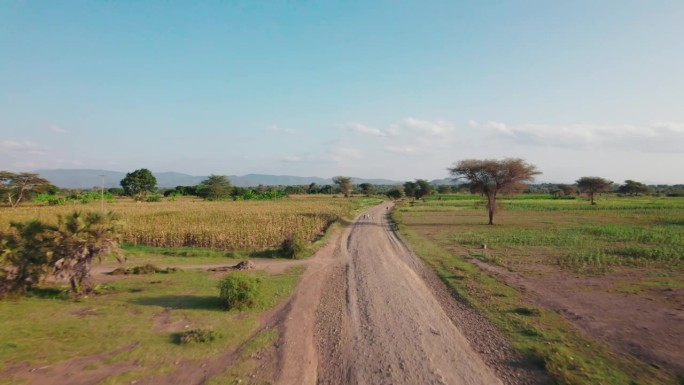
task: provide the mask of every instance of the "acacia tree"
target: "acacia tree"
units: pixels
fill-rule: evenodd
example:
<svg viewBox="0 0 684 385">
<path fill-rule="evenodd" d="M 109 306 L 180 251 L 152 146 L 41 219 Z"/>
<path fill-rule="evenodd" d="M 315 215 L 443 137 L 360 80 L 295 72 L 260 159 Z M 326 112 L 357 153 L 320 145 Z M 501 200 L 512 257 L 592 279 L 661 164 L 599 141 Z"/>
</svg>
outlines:
<svg viewBox="0 0 684 385">
<path fill-rule="evenodd" d="M 595 205 L 596 203 L 594 199 L 595 194 L 607 191 L 611 188 L 613 182 L 599 177 L 582 177 L 575 182 L 579 191 L 588 195 L 590 199 L 592 205 Z"/>
<path fill-rule="evenodd" d="M 348 197 L 352 187 L 351 178 L 342 176 L 338 176 L 333 178 L 333 182 L 338 185 L 341 191 L 344 195 L 346 197 Z"/>
<path fill-rule="evenodd" d="M 483 160 L 469 159 L 460 161 L 453 167 L 448 169 L 451 175 L 455 180 L 464 179 L 468 182 L 472 192 L 476 192 L 484 194 L 487 200 L 487 206 L 489 217 L 489 224 L 492 225 L 496 206 L 497 193 L 503 193 L 510 194 L 521 190 L 525 187 L 524 182 L 532 181 L 535 175 L 541 174 L 537 170 L 535 166 L 527 163 L 521 159 L 515 158 L 508 158 L 501 160 L 487 159 Z"/>
<path fill-rule="evenodd" d="M 27 194 L 33 191 L 43 190 L 43 191 L 51 187 L 51 184 L 48 180 L 41 177 L 35 173 L 21 173 L 17 174 L 7 171 L 0 171 L 0 193 L 5 196 L 10 205 L 14 208 L 25 198 Z"/>
<path fill-rule="evenodd" d="M 619 193 L 631 195 L 647 194 L 652 191 L 648 186 L 643 183 L 630 180 L 626 180 L 624 185 L 621 185 L 618 189 Z"/>
<path fill-rule="evenodd" d="M 208 200 L 217 200 L 224 199 L 229 197 L 231 192 L 231 183 L 228 177 L 224 175 L 217 175 L 211 174 L 207 179 L 202 181 L 201 184 L 202 187 L 201 194 L 202 197 Z"/>
<path fill-rule="evenodd" d="M 126 174 L 126 176 L 120 182 L 121 187 L 123 188 L 126 195 L 136 198 L 136 199 L 146 194 L 155 192 L 157 181 L 156 179 L 150 170 L 143 168 Z"/>
</svg>

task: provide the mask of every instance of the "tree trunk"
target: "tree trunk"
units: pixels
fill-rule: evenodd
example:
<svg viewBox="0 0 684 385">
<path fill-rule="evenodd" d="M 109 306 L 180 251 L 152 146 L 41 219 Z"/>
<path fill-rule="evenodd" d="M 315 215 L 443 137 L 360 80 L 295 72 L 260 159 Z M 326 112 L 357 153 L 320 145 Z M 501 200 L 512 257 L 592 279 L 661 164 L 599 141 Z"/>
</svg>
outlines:
<svg viewBox="0 0 684 385">
<path fill-rule="evenodd" d="M 489 195 L 487 196 L 488 200 L 487 207 L 488 207 L 489 221 L 488 225 L 493 225 L 493 219 L 496 207 L 496 196 L 494 195 Z"/>
</svg>

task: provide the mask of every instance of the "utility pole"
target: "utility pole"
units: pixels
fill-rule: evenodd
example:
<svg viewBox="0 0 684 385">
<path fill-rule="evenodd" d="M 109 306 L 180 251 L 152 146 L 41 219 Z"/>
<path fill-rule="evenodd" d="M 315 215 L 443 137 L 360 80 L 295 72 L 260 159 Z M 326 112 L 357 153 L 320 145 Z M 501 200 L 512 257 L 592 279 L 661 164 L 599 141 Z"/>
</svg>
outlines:
<svg viewBox="0 0 684 385">
<path fill-rule="evenodd" d="M 104 214 L 104 178 L 107 176 L 102 174 L 98 176 L 102 177 L 101 182 L 101 209 Z"/>
</svg>

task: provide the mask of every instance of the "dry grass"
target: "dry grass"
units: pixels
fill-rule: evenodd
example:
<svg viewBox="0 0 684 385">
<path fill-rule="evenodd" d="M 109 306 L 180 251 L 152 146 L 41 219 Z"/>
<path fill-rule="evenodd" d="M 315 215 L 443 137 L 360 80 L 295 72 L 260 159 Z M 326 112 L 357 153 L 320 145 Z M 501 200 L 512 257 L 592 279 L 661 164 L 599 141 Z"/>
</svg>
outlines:
<svg viewBox="0 0 684 385">
<path fill-rule="evenodd" d="M 311 241 L 322 235 L 327 227 L 337 219 L 350 215 L 358 208 L 370 202 L 361 198 L 348 199 L 328 197 L 322 198 L 302 198 L 296 197 L 274 201 L 207 202 L 198 199 L 186 198 L 172 202 L 138 203 L 126 199 L 107 204 L 106 209 L 119 213 L 127 224 L 123 238 L 127 243 L 167 247 L 202 247 L 226 250 L 236 250 L 255 251 L 277 246 L 288 237 Z M 0 208 L 0 231 L 6 229 L 11 221 L 38 219 L 54 223 L 57 214 L 78 210 L 99 210 L 99 203 L 87 205 L 46 206 L 28 204 L 15 209 Z"/>
</svg>

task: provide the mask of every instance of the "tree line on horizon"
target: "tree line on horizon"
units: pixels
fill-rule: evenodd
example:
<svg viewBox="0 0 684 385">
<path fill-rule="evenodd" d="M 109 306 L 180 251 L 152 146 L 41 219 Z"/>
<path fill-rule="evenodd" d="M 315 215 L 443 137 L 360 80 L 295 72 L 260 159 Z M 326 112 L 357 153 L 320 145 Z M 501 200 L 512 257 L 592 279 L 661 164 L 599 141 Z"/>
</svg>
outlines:
<svg viewBox="0 0 684 385">
<path fill-rule="evenodd" d="M 340 176 L 333 178 L 333 184 L 320 185 L 313 183 L 306 185 L 239 187 L 232 185 L 228 177 L 224 175 L 211 175 L 198 185 L 159 189 L 156 184 L 156 179 L 150 170 L 144 168 L 127 173 L 120 183 L 121 187 L 104 189 L 100 186 L 95 186 L 91 189 L 60 189 L 36 173 L 0 171 L 0 194 L 3 204 L 15 207 L 24 201 L 36 201 L 51 205 L 59 205 L 72 202 L 87 203 L 101 199 L 112 200 L 117 196 L 128 196 L 139 201 L 155 202 L 160 201 L 162 197 L 172 200 L 180 196 L 194 196 L 208 200 L 251 200 L 278 199 L 291 195 L 312 194 L 345 195 L 383 195 L 393 199 L 409 198 L 418 199 L 434 194 L 479 193 L 486 196 L 486 191 L 464 174 L 455 174 L 450 167 L 451 176 L 459 182 L 449 185 L 434 185 L 422 178 L 396 185 L 378 185 L 369 183 L 353 184 L 350 177 Z M 574 197 L 586 193 L 592 203 L 596 194 L 610 193 L 628 196 L 645 195 L 668 196 L 684 196 L 684 185 L 649 185 L 633 180 L 627 180 L 621 185 L 600 177 L 583 177 L 571 184 L 538 183 L 531 184 L 532 178 L 516 185 L 515 192 L 534 194 L 549 194 L 559 197 Z M 488 162 L 490 167 L 496 161 L 500 166 L 508 160 L 467 160 L 457 163 L 466 166 L 474 166 L 476 162 Z"/>
</svg>

